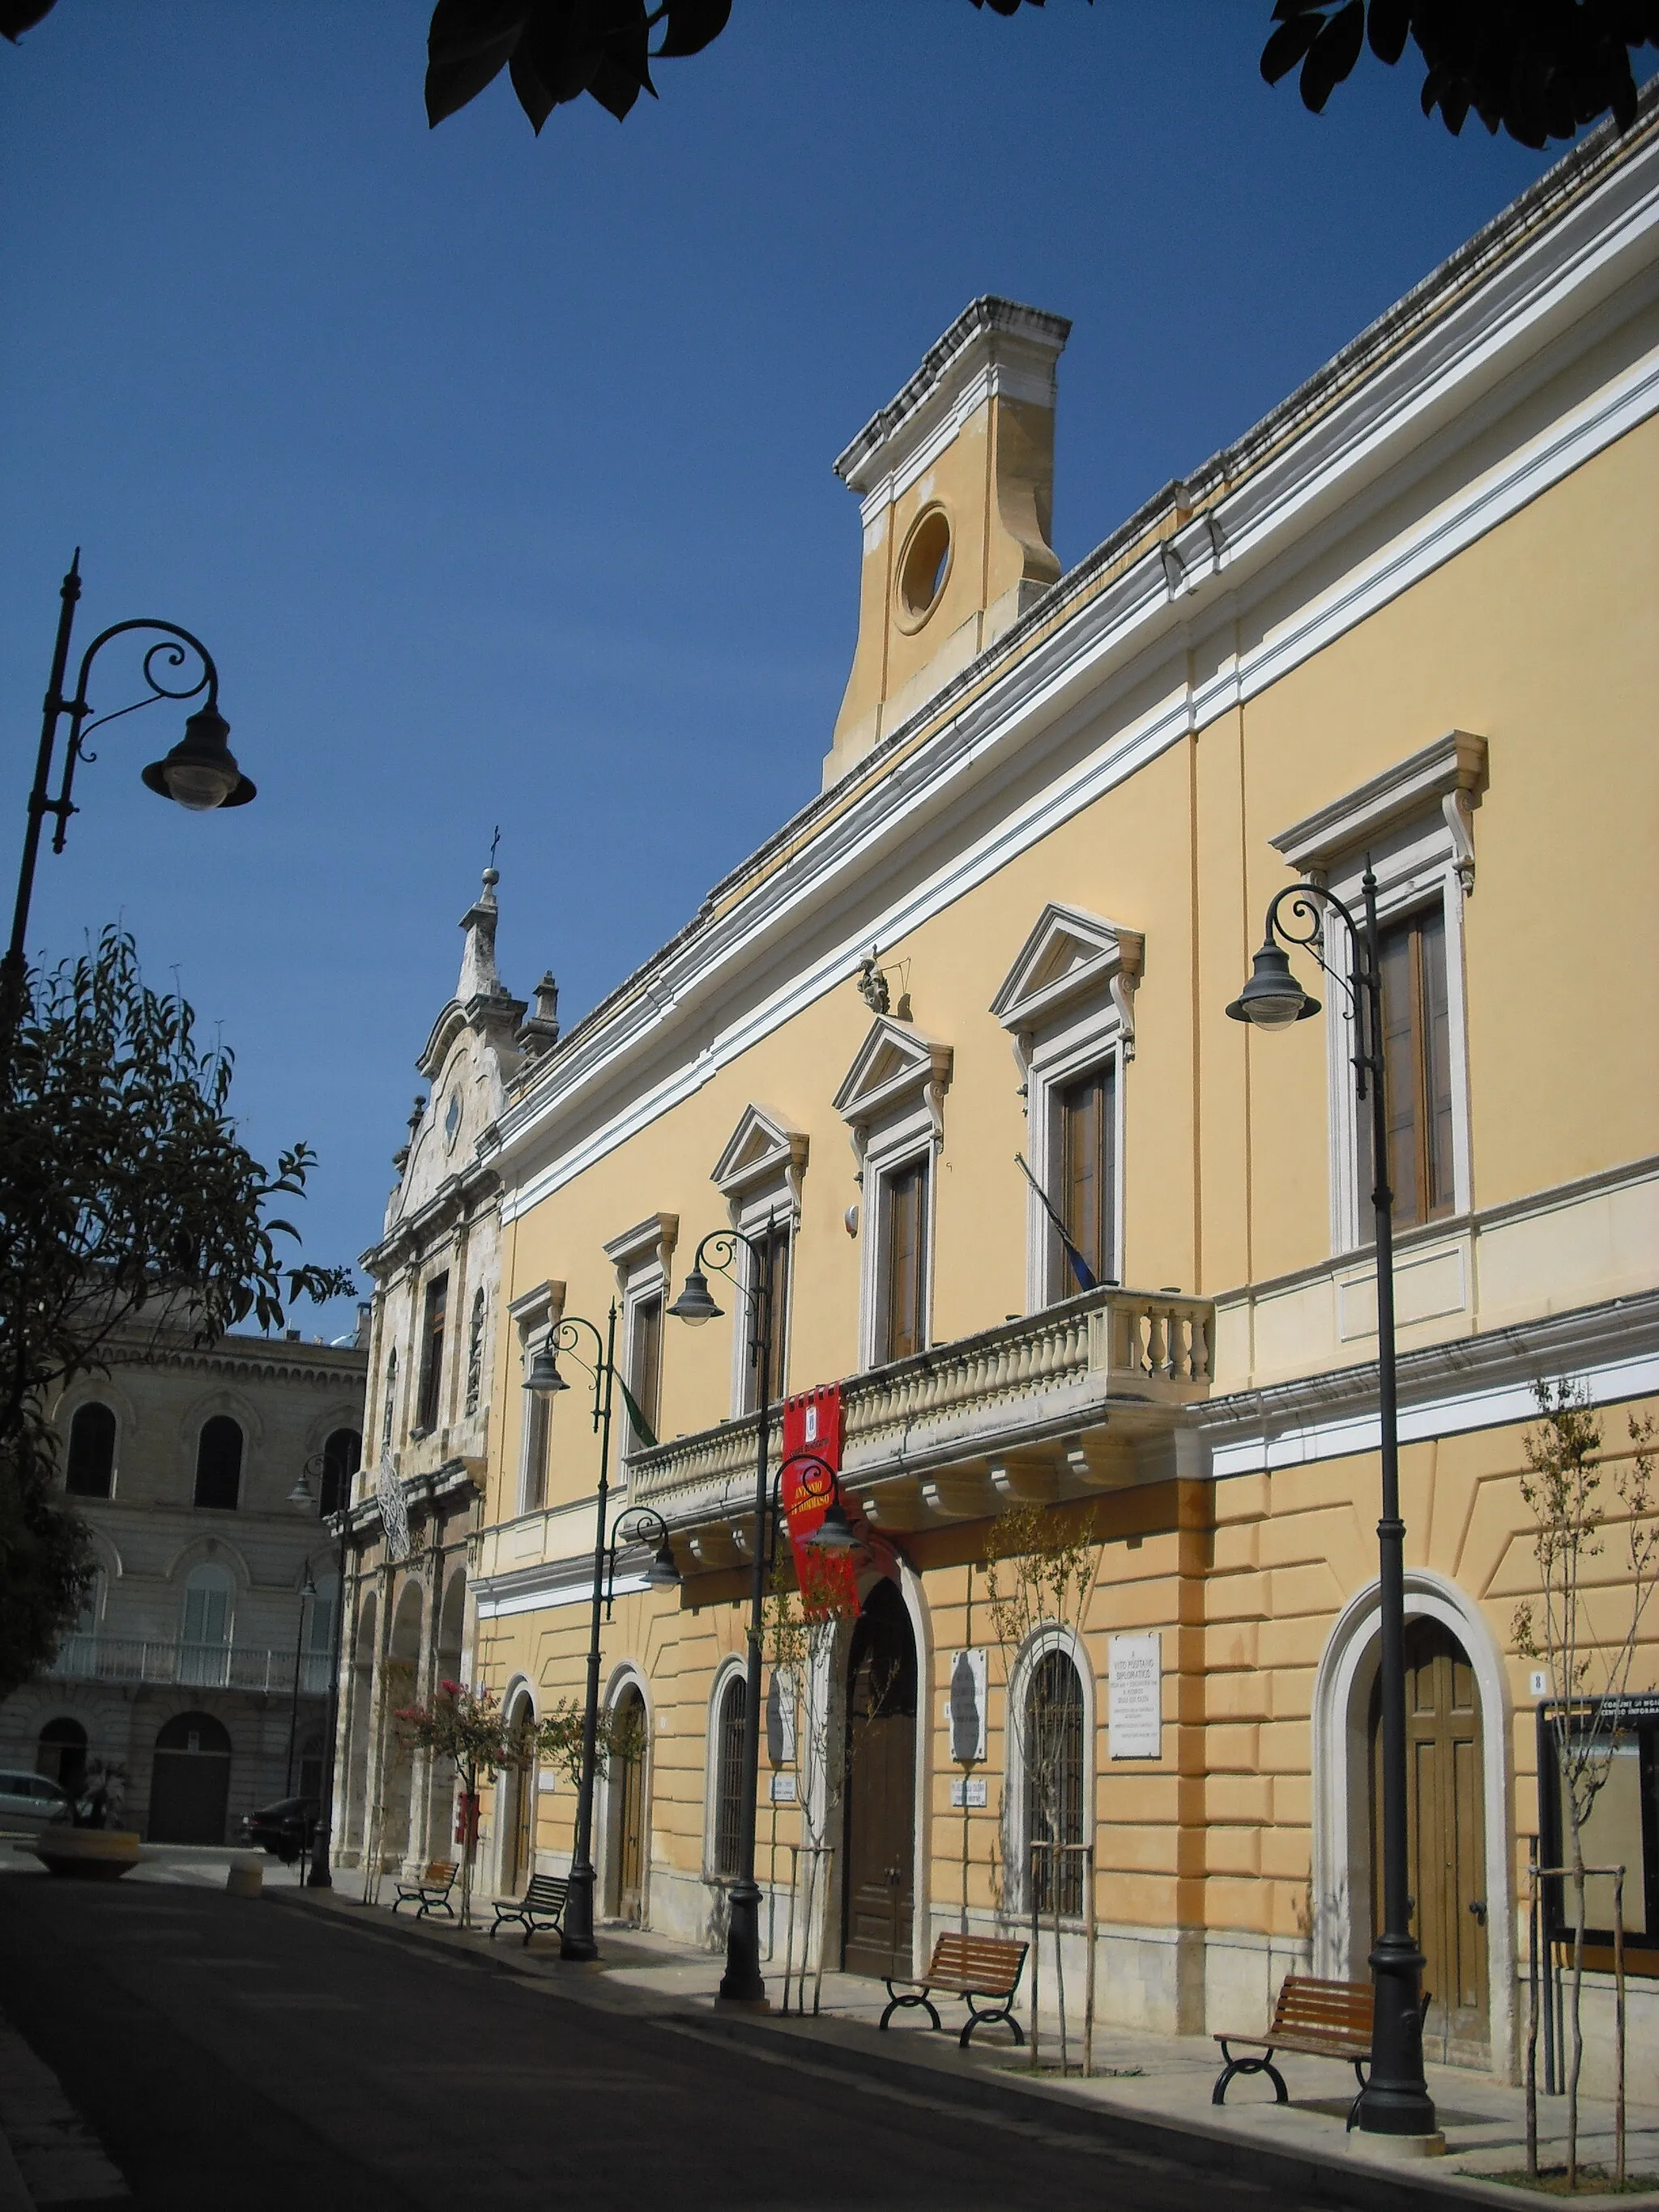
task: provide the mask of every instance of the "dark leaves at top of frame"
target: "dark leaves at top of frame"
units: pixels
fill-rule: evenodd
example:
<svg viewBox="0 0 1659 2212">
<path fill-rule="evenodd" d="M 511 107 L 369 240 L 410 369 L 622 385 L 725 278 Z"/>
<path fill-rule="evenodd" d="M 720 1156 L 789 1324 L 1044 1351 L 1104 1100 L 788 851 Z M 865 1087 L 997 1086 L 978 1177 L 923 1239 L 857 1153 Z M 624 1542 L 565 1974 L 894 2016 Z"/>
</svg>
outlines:
<svg viewBox="0 0 1659 2212">
<path fill-rule="evenodd" d="M 15 44 L 21 33 L 41 21 L 51 10 L 55 0 L 0 0 L 0 34 Z"/>
<path fill-rule="evenodd" d="M 1629 58 L 1632 49 L 1659 43 L 1659 0 L 1277 0 L 1260 68 L 1268 82 L 1277 82 L 1300 64 L 1302 100 L 1314 112 L 1322 111 L 1333 88 L 1353 70 L 1364 40 L 1385 65 L 1400 60 L 1410 38 L 1426 68 L 1420 100 L 1425 116 L 1436 112 L 1455 136 L 1473 111 L 1492 134 L 1502 129 L 1529 148 L 1565 139 L 1610 112 L 1621 131 L 1634 120 L 1639 99 Z"/>
<path fill-rule="evenodd" d="M 588 94 L 620 120 L 628 114 L 642 91 L 656 94 L 650 72 L 651 59 L 696 54 L 719 36 L 729 20 L 732 0 L 438 0 L 429 30 L 426 98 L 429 123 L 435 125 L 475 98 L 506 65 L 520 104 L 538 133 L 555 107 Z"/>
</svg>

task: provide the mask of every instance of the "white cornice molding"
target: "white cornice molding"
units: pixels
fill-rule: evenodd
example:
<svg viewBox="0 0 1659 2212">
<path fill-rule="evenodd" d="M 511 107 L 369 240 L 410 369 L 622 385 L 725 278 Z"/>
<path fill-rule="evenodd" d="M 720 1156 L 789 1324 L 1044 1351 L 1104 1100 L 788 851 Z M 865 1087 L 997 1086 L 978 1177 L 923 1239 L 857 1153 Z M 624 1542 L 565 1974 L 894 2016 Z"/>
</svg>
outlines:
<svg viewBox="0 0 1659 2212">
<path fill-rule="evenodd" d="M 1268 842 L 1300 872 L 1325 877 L 1340 860 L 1352 859 L 1371 840 L 1438 806 L 1451 837 L 1458 870 L 1466 891 L 1474 888 L 1473 812 L 1487 778 L 1488 747 L 1486 738 L 1454 730 L 1355 789 L 1328 803 Z"/>
<path fill-rule="evenodd" d="M 1083 909 L 1052 902 L 1045 907 L 991 1004 L 990 1011 L 1004 1027 L 1024 1040 L 1085 996 L 1109 988 L 1119 1017 L 1126 1057 L 1133 1058 L 1133 996 L 1144 964 L 1144 935 Z M 1021 1057 L 1029 1057 L 1029 1042 Z"/>
<path fill-rule="evenodd" d="M 1380 500 L 1394 471 L 1414 480 L 1425 438 L 1463 448 L 1509 410 L 1543 349 L 1577 337 L 1581 350 L 1608 334 L 1594 318 L 1622 287 L 1621 324 L 1658 294 L 1659 141 L 1650 137 L 1492 268 L 1369 379 L 1338 397 L 1245 481 L 1169 539 L 1172 566 L 1153 548 L 1099 585 L 1091 559 L 938 703 L 886 742 L 867 781 L 862 769 L 816 801 L 749 865 L 767 869 L 693 924 L 555 1052 L 480 1146 L 508 1185 L 502 1217 L 509 1222 L 604 1157 L 856 970 L 873 933 L 888 942 L 913 930 L 1177 741 L 1270 686 L 1659 410 L 1659 352 L 1649 352 L 1415 520 L 1204 683 L 1188 687 L 1183 663 L 1199 626 L 1224 627 L 1299 568 L 1339 511 Z M 1032 768 L 1091 723 L 1109 725 L 1104 741 L 962 848 L 933 877 L 820 950 L 805 945 L 789 979 L 647 1082 L 629 1077 L 629 1065 L 696 1027 L 703 1005 L 791 929 L 809 939 L 813 914 L 947 811 L 973 805 L 979 781 L 1018 753 Z M 1112 708 L 1144 684 L 1164 701 L 1152 714 L 1112 724 Z M 1183 662 L 1176 685 L 1152 683 L 1159 653 Z M 558 1124 L 574 1109 L 587 1123 L 579 1139 L 561 1144 Z M 606 1114 L 599 1098 L 621 1091 L 625 1101 Z"/>
<path fill-rule="evenodd" d="M 1535 1387 L 1540 1379 L 1576 1380 L 1594 1406 L 1611 1406 L 1659 1393 L 1659 1291 L 1469 1336 L 1400 1356 L 1398 1432 L 1402 1444 L 1537 1419 Z M 1192 1409 L 1191 1419 L 1206 1449 L 1210 1474 L 1218 1479 L 1374 1452 L 1381 1444 L 1375 1362 L 1217 1398 Z"/>
<path fill-rule="evenodd" d="M 983 295 L 972 302 L 935 343 L 894 400 L 877 412 L 834 463 L 836 474 L 865 498 L 866 519 L 921 472 L 978 405 L 998 394 L 1054 408 L 1056 362 L 1073 327 L 1067 319 L 994 295 Z"/>
<path fill-rule="evenodd" d="M 887 1016 L 876 1018 L 832 1100 L 833 1109 L 848 1122 L 861 1172 L 871 1126 L 913 1100 L 921 1100 L 926 1106 L 936 1149 L 943 1146 L 943 1096 L 951 1081 L 953 1049 Z"/>
<path fill-rule="evenodd" d="M 647 1264 L 657 1264 L 666 1279 L 678 1237 L 679 1214 L 658 1212 L 648 1216 L 602 1247 L 615 1269 L 619 1285 L 625 1291 L 630 1273 Z"/>
<path fill-rule="evenodd" d="M 792 1211 L 799 1219 L 801 1187 L 810 1152 L 810 1136 L 773 1109 L 752 1103 L 747 1106 L 714 1169 L 710 1178 L 735 1212 L 750 1194 L 768 1184 L 782 1184 L 787 1190 Z"/>
</svg>

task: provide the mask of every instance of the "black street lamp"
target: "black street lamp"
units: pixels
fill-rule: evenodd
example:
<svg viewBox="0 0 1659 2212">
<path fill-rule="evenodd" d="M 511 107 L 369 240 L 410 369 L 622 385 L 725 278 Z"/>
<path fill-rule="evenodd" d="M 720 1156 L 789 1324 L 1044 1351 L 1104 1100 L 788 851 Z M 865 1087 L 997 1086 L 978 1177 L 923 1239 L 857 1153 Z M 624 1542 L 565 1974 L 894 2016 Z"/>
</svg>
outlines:
<svg viewBox="0 0 1659 2212">
<path fill-rule="evenodd" d="M 607 1555 L 605 1595 L 605 1615 L 611 1618 L 617 1553 L 623 1545 L 632 1543 L 654 1543 L 656 1547 L 644 1577 L 647 1587 L 653 1589 L 678 1588 L 683 1579 L 674 1557 L 666 1522 L 659 1513 L 648 1507 L 636 1507 L 625 1513 L 617 1522 Z"/>
<path fill-rule="evenodd" d="M 9 947 L 0 964 L 0 1073 L 9 1067 L 27 973 L 26 938 L 42 826 L 47 814 L 56 817 L 52 851 L 64 850 L 69 819 L 76 810 L 70 799 L 77 760 L 97 758 L 83 742 L 92 730 L 164 699 L 183 702 L 205 693 L 204 703 L 187 718 L 183 738 L 165 757 L 144 768 L 141 778 L 148 788 L 194 812 L 245 805 L 256 796 L 255 785 L 241 774 L 228 746 L 229 726 L 218 710 L 218 672 L 210 653 L 192 634 L 170 623 L 143 617 L 125 621 L 102 630 L 82 654 L 74 698 L 64 695 L 75 609 L 81 592 L 78 550 L 60 588 L 61 608 L 31 793 Z M 93 663 L 103 647 L 119 636 L 139 632 L 156 634 L 143 657 L 142 672 L 149 694 L 127 706 L 94 717 L 86 690 Z M 70 726 L 58 797 L 49 796 L 58 723 L 66 715 Z M 191 674 L 198 664 L 201 672 L 192 681 L 169 680 L 163 669 Z"/>
<path fill-rule="evenodd" d="M 770 1399 L 775 1322 L 773 1238 L 769 1231 L 752 1238 L 735 1230 L 712 1232 L 701 1240 L 680 1295 L 667 1311 L 694 1328 L 721 1315 L 704 1273 L 705 1255 L 713 1267 L 729 1279 L 745 1300 L 749 1314 L 749 1359 L 757 1411 L 756 1490 L 753 1523 L 753 1567 L 746 1676 L 737 1881 L 730 1896 L 726 1966 L 717 1995 L 727 2002 L 763 2006 L 767 2001 L 760 1965 L 760 1892 L 755 1873 L 757 1788 L 759 1766 L 761 1656 L 769 1553 Z M 749 1255 L 747 1281 L 732 1271 L 739 1248 Z"/>
<path fill-rule="evenodd" d="M 574 1352 L 585 1330 L 594 1343 L 592 1425 L 601 1441 L 581 1765 L 574 1849 L 561 1931 L 561 1957 L 570 1961 L 590 1961 L 599 1956 L 592 1917 L 596 1875 L 592 1856 L 593 1802 L 596 1771 L 602 1610 L 608 1609 L 606 1583 L 609 1470 L 614 1391 L 617 1379 L 614 1358 L 618 1310 L 612 1301 L 604 1336 L 593 1323 L 576 1316 L 562 1320 L 552 1336 L 533 1354 L 525 1387 L 546 1395 L 569 1388 L 558 1370 L 557 1352 Z"/>
<path fill-rule="evenodd" d="M 328 1703 L 318 1820 L 313 1840 L 307 1887 L 332 1888 L 330 1861 L 344 1607 L 351 1510 L 351 1477 L 343 1478 L 338 1511 L 331 1518 L 337 1537 L 337 1583 L 331 1642 Z M 309 1457 L 289 1496 L 289 1503 L 307 1509 L 313 1503 L 309 1478 L 314 1474 L 319 1483 L 318 1510 L 327 1494 L 327 1479 L 332 1466 L 325 1452 Z"/>
<path fill-rule="evenodd" d="M 294 1674 L 290 1703 L 290 1717 L 284 1796 L 291 1795 L 293 1785 L 293 1772 L 297 1730 L 297 1715 L 307 1607 L 319 1595 L 308 1562 L 306 1566 L 304 1582 L 300 1594 L 301 1601 L 295 1656 Z M 308 1501 L 308 1485 L 306 1494 Z"/>
<path fill-rule="evenodd" d="M 1251 976 L 1226 1013 L 1268 1031 L 1284 1030 L 1319 1012 L 1319 1003 L 1304 992 L 1291 971 L 1285 946 L 1304 945 L 1349 998 L 1355 1030 L 1354 1069 L 1358 1099 L 1370 1107 L 1377 1318 L 1382 1513 L 1377 1529 L 1380 1559 L 1382 1791 L 1384 1926 L 1370 1956 L 1375 1990 L 1371 2075 L 1358 2104 L 1358 2124 L 1365 2131 L 1392 2136 L 1432 2135 L 1437 2119 L 1424 2075 L 1420 1984 L 1425 1961 L 1410 1929 L 1404 1648 L 1404 1524 L 1400 1514 L 1395 1339 L 1385 1055 L 1375 878 L 1368 860 L 1362 881 L 1363 921 L 1328 890 L 1310 882 L 1286 886 L 1268 904 L 1264 945 L 1255 957 Z M 1338 915 L 1348 932 L 1351 970 L 1346 981 L 1322 956 L 1322 916 Z"/>
</svg>

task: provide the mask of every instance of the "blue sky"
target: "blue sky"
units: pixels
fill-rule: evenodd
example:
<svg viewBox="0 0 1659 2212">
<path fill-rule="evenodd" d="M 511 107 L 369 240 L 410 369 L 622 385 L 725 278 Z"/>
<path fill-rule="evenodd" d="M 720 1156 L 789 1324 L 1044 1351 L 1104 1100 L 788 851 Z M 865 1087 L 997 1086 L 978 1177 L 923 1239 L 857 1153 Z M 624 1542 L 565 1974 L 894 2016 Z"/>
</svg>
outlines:
<svg viewBox="0 0 1659 2212">
<path fill-rule="evenodd" d="M 661 94 L 619 126 L 587 101 L 532 135 L 504 82 L 433 133 L 422 111 L 425 0 L 59 0 L 55 14 L 0 59 L 0 860 L 9 895 L 64 567 L 83 547 L 83 642 L 106 622 L 154 613 L 198 631 L 217 656 L 234 745 L 261 796 L 234 816 L 189 817 L 142 790 L 135 771 L 179 734 L 161 708 L 118 727 L 81 782 L 69 851 L 42 864 L 30 949 L 56 957 L 116 918 L 237 1052 L 234 1102 L 261 1157 L 303 1135 L 322 1158 L 301 1221 L 313 1256 L 349 1261 L 377 1235 L 428 1024 L 455 981 L 463 913 L 500 823 L 502 972 L 520 996 L 551 966 L 568 1023 L 684 921 L 711 884 L 814 792 L 854 642 L 857 513 L 830 460 L 971 296 L 995 290 L 1073 318 L 1060 374 L 1054 537 L 1069 567 L 1145 498 L 1242 431 L 1547 166 L 1472 125 L 1460 143 L 1419 116 L 1413 73 L 1364 65 L 1318 119 L 1256 74 L 1267 0 L 1057 0 L 1006 21 L 957 0 L 737 0 L 731 29 L 705 56 L 659 68 Z"/>
</svg>

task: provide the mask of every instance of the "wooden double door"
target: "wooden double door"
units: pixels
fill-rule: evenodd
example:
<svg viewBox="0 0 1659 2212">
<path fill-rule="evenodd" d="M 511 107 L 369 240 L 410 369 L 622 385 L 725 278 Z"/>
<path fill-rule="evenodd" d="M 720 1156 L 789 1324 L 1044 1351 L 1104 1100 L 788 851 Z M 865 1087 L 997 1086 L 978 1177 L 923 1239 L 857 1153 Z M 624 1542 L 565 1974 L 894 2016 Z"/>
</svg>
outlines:
<svg viewBox="0 0 1659 2212">
<path fill-rule="evenodd" d="M 842 1964 L 847 1972 L 881 1978 L 911 1972 L 914 1910 L 915 1812 L 918 1668 L 913 1631 L 898 1588 L 884 1577 L 872 1589 L 854 1632 L 848 1664 Z"/>
<path fill-rule="evenodd" d="M 1408 1885 L 1413 1900 L 1412 1929 L 1425 1959 L 1424 1985 L 1431 1999 L 1425 2026 L 1425 2055 L 1436 2061 L 1481 2066 L 1488 2063 L 1490 2038 L 1483 1740 L 1478 1685 L 1468 1654 L 1452 1632 L 1437 1621 L 1424 1619 L 1407 1622 L 1405 1638 L 1407 1779 Z M 1372 1926 L 1382 1927 L 1380 1684 L 1373 1690 L 1370 1722 Z"/>
</svg>

